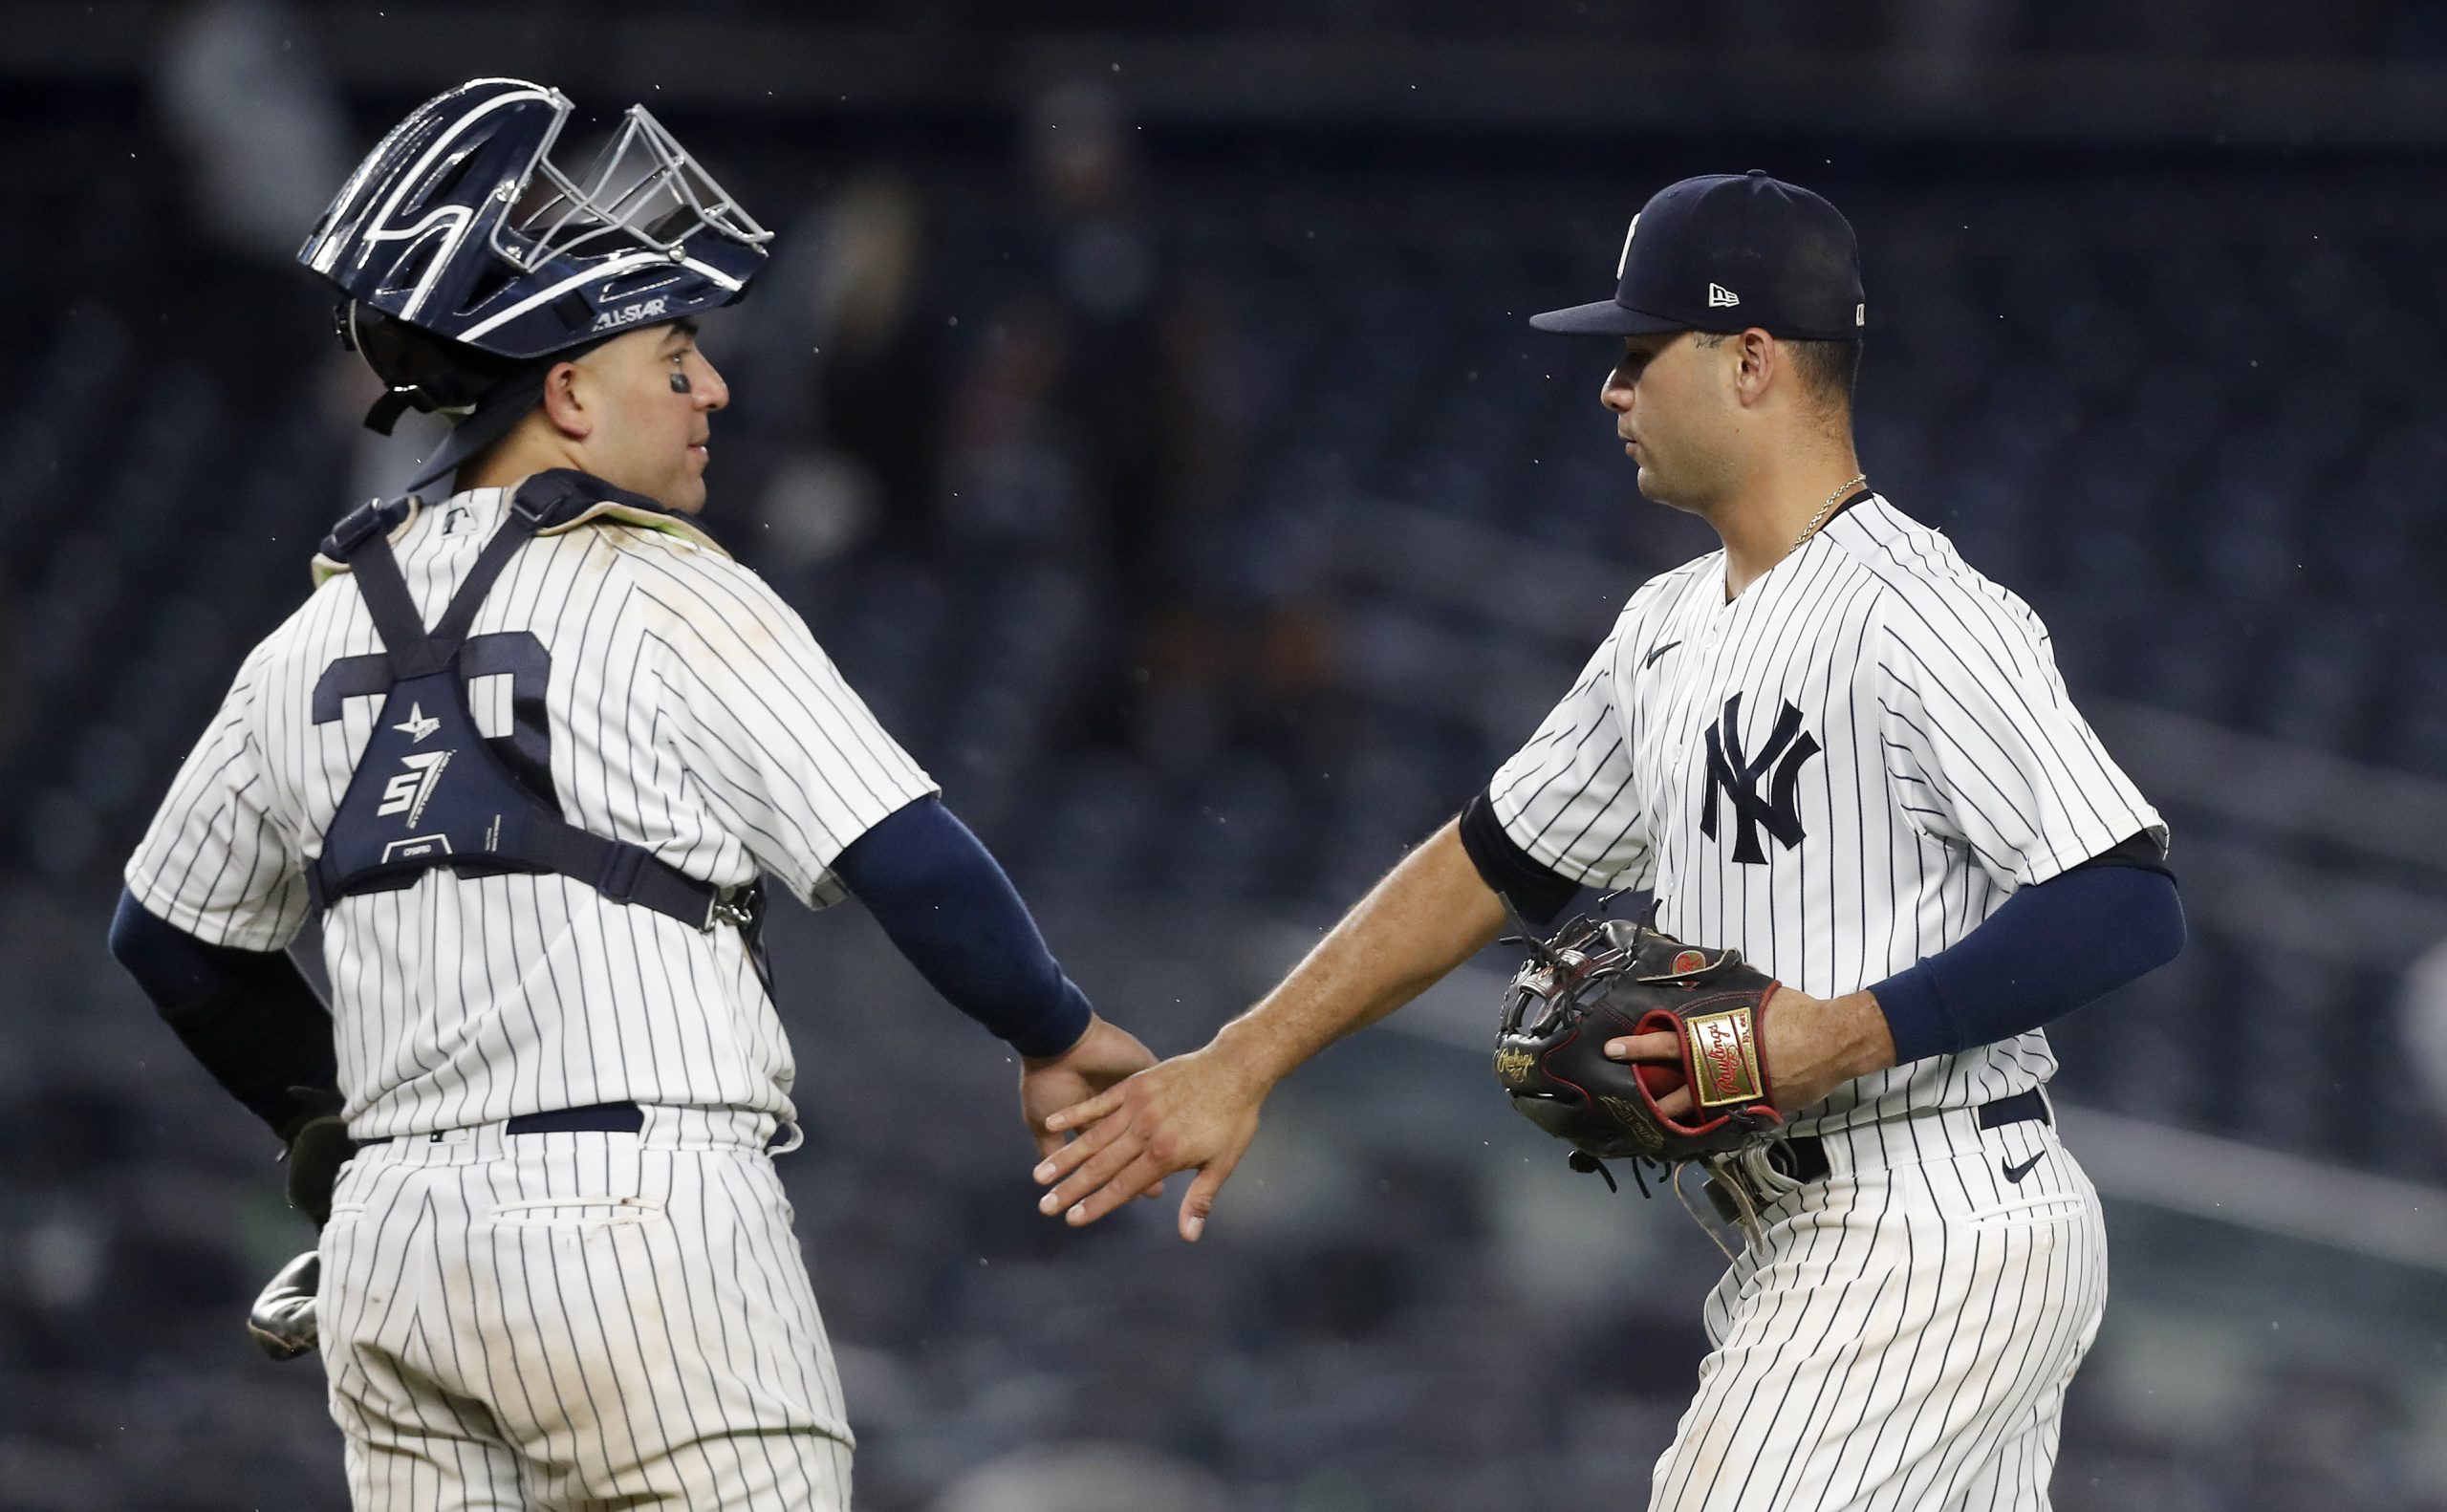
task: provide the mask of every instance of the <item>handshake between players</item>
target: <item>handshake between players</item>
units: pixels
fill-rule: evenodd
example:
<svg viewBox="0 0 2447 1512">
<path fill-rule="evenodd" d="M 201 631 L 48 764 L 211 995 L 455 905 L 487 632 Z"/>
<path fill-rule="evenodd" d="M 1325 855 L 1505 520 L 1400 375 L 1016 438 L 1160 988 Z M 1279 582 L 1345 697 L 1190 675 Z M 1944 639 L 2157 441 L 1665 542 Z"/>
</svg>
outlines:
<svg viewBox="0 0 2447 1512">
<path fill-rule="evenodd" d="M 1495 1069 L 1506 1095 L 1587 1160 L 1707 1161 L 1710 1192 L 1745 1237 L 1705 1315 L 1717 1355 L 1655 1480 L 1657 1508 L 1752 1505 L 1719 1425 L 1765 1436 L 1786 1507 L 1849 1505 L 1841 1483 L 2043 1507 L 2063 1396 L 2104 1305 L 2104 1238 L 2094 1192 L 2053 1131 L 2045 1023 L 2169 958 L 2182 940 L 2161 823 L 2069 702 L 2036 616 L 1867 486 L 1851 444 L 1851 390 L 1867 313 L 1851 226 L 1822 198 L 1760 174 L 1688 179 L 1655 195 L 1626 233 L 1613 296 L 1532 322 L 1621 344 L 1599 396 L 1648 498 L 1703 517 L 1723 548 L 1643 585 L 1563 702 L 1457 818 L 1404 858 L 1270 994 L 1200 1049 L 1160 1065 L 1070 983 L 1005 874 L 841 677 L 795 612 L 702 529 L 710 426 L 729 389 L 698 344 L 694 315 L 735 302 L 764 264 L 769 234 L 639 106 L 592 169 L 554 158 L 571 102 L 543 85 L 488 77 L 439 96 L 394 128 L 342 188 L 301 257 L 339 296 L 340 330 L 384 383 L 373 429 L 411 407 L 456 419 L 406 497 L 352 512 L 321 546 L 313 595 L 249 657 L 131 862 L 112 943 L 192 1054 L 289 1145 L 299 1205 L 329 1218 L 317 1254 L 282 1272 L 254 1321 L 274 1353 L 320 1346 L 358 1508 L 478 1504 L 849 1506 L 852 1434 L 773 1156 L 797 1146 L 792 1073 L 761 933 L 769 883 L 815 907 L 855 896 L 931 984 L 1016 1052 L 1046 1212 L 1083 1225 L 1190 1171 L 1179 1228 L 1197 1241 L 1276 1083 L 1330 1043 L 1397 1010 L 1521 918 L 1547 929 L 1584 886 L 1649 892 L 1662 929 L 1584 919 L 1538 941 L 1506 999 Z M 1860 1311 L 1832 1277 L 1916 1267 L 1927 1232 L 1960 1235 L 1902 1315 L 1872 1308 L 1848 1351 L 1787 1349 L 1797 1320 Z M 335 990 L 328 1014 L 283 950 L 317 913 Z M 1812 1214 L 1838 1214 L 1840 1265 L 1791 1264 Z M 1808 1412 L 1875 1389 L 1889 1407 L 1847 1435 Z M 2059 1323 L 2039 1343 L 1985 1323 L 2037 1294 Z M 466 693 L 472 679 L 506 680 L 509 723 L 483 728 Z M 546 1404 L 517 1384 L 560 1378 L 588 1390 Z M 1995 1237 L 1981 1225 L 2005 1206 L 2032 1216 Z"/>
</svg>

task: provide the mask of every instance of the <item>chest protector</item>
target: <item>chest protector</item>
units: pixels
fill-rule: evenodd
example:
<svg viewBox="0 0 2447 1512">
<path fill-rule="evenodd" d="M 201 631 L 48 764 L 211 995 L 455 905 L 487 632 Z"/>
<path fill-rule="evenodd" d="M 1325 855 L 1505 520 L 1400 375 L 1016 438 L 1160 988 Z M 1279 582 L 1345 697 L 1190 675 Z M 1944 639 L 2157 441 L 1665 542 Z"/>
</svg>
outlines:
<svg viewBox="0 0 2447 1512">
<path fill-rule="evenodd" d="M 438 867 L 463 876 L 552 873 L 582 882 L 615 902 L 651 909 L 704 931 L 727 921 L 754 935 L 762 899 L 759 884 L 727 891 L 684 874 L 635 844 L 595 834 L 566 822 L 553 796 L 543 733 L 544 650 L 531 634 L 466 638 L 477 610 L 513 554 L 541 529 L 571 521 L 598 502 L 655 508 L 583 473 L 558 469 L 528 480 L 432 630 L 425 629 L 387 536 L 402 513 L 368 506 L 349 515 L 324 543 L 323 555 L 349 566 L 383 647 L 382 656 L 338 662 L 316 692 L 317 721 L 336 714 L 341 696 L 385 693 L 384 703 L 308 875 L 314 903 L 325 910 L 349 895 L 406 888 Z M 468 677 L 511 673 L 523 729 L 498 742 L 479 734 L 467 697 Z M 532 687 L 516 687 L 521 669 L 533 674 Z"/>
</svg>

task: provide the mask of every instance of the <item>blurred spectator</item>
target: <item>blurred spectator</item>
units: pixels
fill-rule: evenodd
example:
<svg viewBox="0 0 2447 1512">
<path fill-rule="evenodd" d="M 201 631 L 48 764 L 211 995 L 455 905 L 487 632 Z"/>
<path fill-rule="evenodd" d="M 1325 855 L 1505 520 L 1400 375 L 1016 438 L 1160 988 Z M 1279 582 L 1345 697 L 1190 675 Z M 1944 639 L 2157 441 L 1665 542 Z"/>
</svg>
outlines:
<svg viewBox="0 0 2447 1512">
<path fill-rule="evenodd" d="M 1094 439 L 1061 404 L 1058 387 L 1072 359 L 1071 328 L 1058 306 L 1035 292 L 1011 297 L 976 345 L 950 408 L 942 512 L 953 555 L 1025 555 L 1053 562 L 1101 583 L 1106 551 L 1089 499 Z"/>
<path fill-rule="evenodd" d="M 906 541 L 932 539 L 933 447 L 942 398 L 929 334 L 919 331 L 914 315 L 926 270 L 926 222 L 923 203 L 914 183 L 899 175 L 877 174 L 851 184 L 830 207 L 820 245 L 822 260 L 814 292 L 821 435 L 834 452 L 851 461 L 869 477 L 885 535 Z"/>
<path fill-rule="evenodd" d="M 350 457 L 343 492 L 312 503 L 309 518 L 334 519 L 358 499 L 396 492 L 447 430 L 437 418 L 410 414 L 388 438 L 361 429 L 361 417 L 380 392 L 378 380 L 332 335 L 328 301 L 294 259 L 355 162 L 355 134 L 305 13 L 284 0 L 197 0 L 168 20 L 155 65 L 156 114 L 182 170 L 187 223 L 150 250 L 159 287 L 158 328 L 166 347 L 213 370 L 230 391 L 283 391 L 309 379 L 317 386 L 316 419 Z"/>
<path fill-rule="evenodd" d="M 189 163 L 188 194 L 198 225 L 223 250 L 286 270 L 352 163 L 346 121 L 334 85 L 314 47 L 305 17 L 283 0 L 203 0 L 179 14 L 168 28 L 159 57 L 158 88 L 164 123 Z"/>
<path fill-rule="evenodd" d="M 1109 635 L 1083 674 L 1069 724 L 1073 740 L 1136 747 L 1167 760 L 1192 761 L 1224 745 L 1268 742 L 1326 695 L 1332 677 L 1329 638 L 1319 611 L 1278 591 L 1263 558 L 1267 537 L 1245 515 L 1244 364 L 1235 312 L 1216 284 L 1169 263 L 1141 205 L 1128 122 L 1110 95 L 1076 85 L 1044 96 L 1024 122 L 1024 174 L 1033 198 L 1019 288 L 1006 296 L 974 352 L 955 406 L 944 513 L 961 548 L 1051 557 L 1080 574 L 1106 607 Z"/>
<path fill-rule="evenodd" d="M 322 349 L 311 286 L 292 267 L 297 249 L 351 167 L 350 132 L 335 83 L 322 64 L 304 15 L 280 0 L 202 0 L 177 14 L 164 31 L 154 82 L 158 114 L 167 140 L 184 166 L 192 256 L 206 266 L 184 266 L 165 290 L 162 309 L 165 335 L 193 354 L 226 362 L 234 350 L 276 372 Z M 179 261 L 156 248 L 161 267 Z"/>
<path fill-rule="evenodd" d="M 2438 1116 L 2442 1132 L 2447 1132 L 2447 940 L 2442 940 L 2415 960 L 2406 970 L 2399 1002 L 2400 1033 L 2411 1059 L 2413 1072 Z"/>
<path fill-rule="evenodd" d="M 1009 306 L 1012 325 L 1026 333 L 1022 346 L 1047 366 L 1034 379 L 1071 439 L 1086 566 L 1133 619 L 1140 619 L 1148 602 L 1173 597 L 1179 571 L 1164 551 L 1167 518 L 1200 482 L 1180 412 L 1194 404 L 1182 353 L 1166 347 L 1164 327 L 1178 288 L 1138 202 L 1138 170 L 1118 104 L 1100 91 L 1071 86 L 1041 98 L 1024 122 L 1023 167 L 1033 201 L 1023 233 L 1024 287 Z"/>
<path fill-rule="evenodd" d="M 760 549 L 787 565 L 803 567 L 829 560 L 869 541 L 901 551 L 928 551 L 941 546 L 936 455 L 945 400 L 933 334 L 916 318 L 930 261 L 925 204 L 917 183 L 902 174 L 880 170 L 854 180 L 783 242 L 781 274 L 742 343 L 759 380 L 774 393 L 810 395 L 765 490 Z"/>
</svg>

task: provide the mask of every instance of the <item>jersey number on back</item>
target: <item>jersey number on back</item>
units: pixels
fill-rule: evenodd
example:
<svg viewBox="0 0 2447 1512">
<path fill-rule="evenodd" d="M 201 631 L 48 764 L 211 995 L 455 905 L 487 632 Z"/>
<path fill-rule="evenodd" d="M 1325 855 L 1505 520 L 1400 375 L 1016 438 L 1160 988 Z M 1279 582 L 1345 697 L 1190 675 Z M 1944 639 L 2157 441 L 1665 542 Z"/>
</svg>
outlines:
<svg viewBox="0 0 2447 1512">
<path fill-rule="evenodd" d="M 464 687 L 487 677 L 507 676 L 510 680 L 511 725 L 507 735 L 491 739 L 520 782 L 540 797 L 553 800 L 546 699 L 551 666 L 549 652 L 532 632 L 517 631 L 475 636 L 466 641 L 456 661 Z M 344 699 L 387 694 L 395 680 L 386 656 L 377 653 L 337 659 L 326 668 L 316 682 L 312 714 L 317 725 L 340 719 Z"/>
</svg>

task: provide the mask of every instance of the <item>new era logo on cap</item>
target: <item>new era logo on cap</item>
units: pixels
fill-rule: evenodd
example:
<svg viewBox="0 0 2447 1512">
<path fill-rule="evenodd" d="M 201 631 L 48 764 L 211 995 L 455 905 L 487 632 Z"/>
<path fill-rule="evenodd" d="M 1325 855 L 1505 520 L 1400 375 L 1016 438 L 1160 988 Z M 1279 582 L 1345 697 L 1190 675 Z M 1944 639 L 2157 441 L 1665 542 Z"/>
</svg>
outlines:
<svg viewBox="0 0 2447 1512">
<path fill-rule="evenodd" d="M 1787 340 L 1855 339 L 1867 326 L 1855 237 L 1840 211 L 1810 191 L 1756 172 L 1683 179 L 1653 195 L 1622 234 L 1613 298 L 1537 313 L 1530 323 L 1540 330 L 1618 337 L 1690 330 L 1725 332 L 1756 327 Z"/>
</svg>

